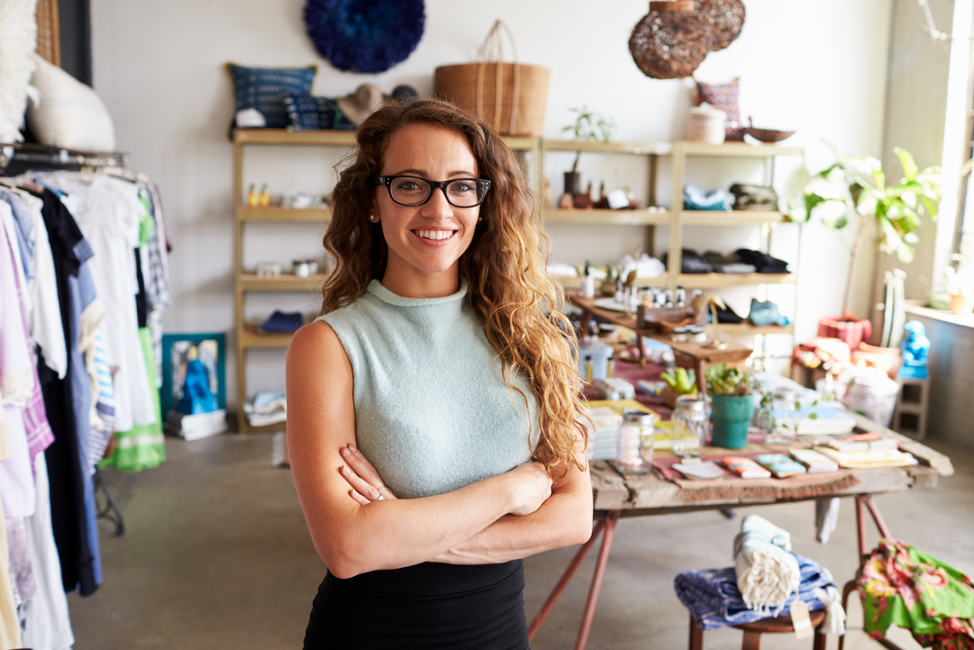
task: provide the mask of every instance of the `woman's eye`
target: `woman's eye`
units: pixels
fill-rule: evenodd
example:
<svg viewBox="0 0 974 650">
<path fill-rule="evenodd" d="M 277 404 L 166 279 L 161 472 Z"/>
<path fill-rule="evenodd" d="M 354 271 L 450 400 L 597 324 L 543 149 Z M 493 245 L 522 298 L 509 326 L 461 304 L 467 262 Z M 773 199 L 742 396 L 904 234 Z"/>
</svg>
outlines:
<svg viewBox="0 0 974 650">
<path fill-rule="evenodd" d="M 415 181 L 409 180 L 402 180 L 397 182 L 396 187 L 397 190 L 408 192 L 413 192 L 421 190 L 419 183 Z"/>
<path fill-rule="evenodd" d="M 451 185 L 451 191 L 455 193 L 462 193 L 474 191 L 474 184 L 465 181 L 456 182 Z"/>
</svg>

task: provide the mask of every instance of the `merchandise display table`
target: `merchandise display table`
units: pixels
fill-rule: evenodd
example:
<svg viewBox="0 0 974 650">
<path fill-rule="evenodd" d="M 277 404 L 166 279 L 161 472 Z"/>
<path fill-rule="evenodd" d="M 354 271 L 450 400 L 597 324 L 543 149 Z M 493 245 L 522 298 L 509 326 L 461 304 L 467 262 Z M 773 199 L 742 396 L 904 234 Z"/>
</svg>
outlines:
<svg viewBox="0 0 974 650">
<path fill-rule="evenodd" d="M 724 363 L 731 365 L 742 362 L 752 355 L 751 349 L 736 342 L 725 340 L 726 345 L 723 349 L 709 348 L 704 344 L 692 342 L 674 342 L 671 335 L 658 332 L 654 330 L 637 328 L 635 316 L 628 316 L 621 312 L 599 308 L 595 305 L 596 300 L 582 297 L 575 292 L 566 292 L 571 303 L 583 311 L 581 332 L 588 332 L 590 320 L 593 315 L 603 320 L 635 331 L 637 334 L 664 342 L 672 348 L 677 359 L 678 365 L 694 369 L 698 390 L 701 395 L 706 395 L 706 384 L 704 370 L 706 365 Z M 640 346 L 640 355 L 644 354 Z M 686 361 L 680 364 L 681 358 Z"/>
<path fill-rule="evenodd" d="M 620 517 L 646 516 L 712 509 L 726 509 L 741 506 L 766 505 L 827 497 L 856 497 L 860 552 L 865 552 L 865 529 L 864 512 L 866 508 L 882 528 L 881 519 L 871 495 L 917 488 L 935 488 L 939 477 L 954 474 L 948 457 L 918 442 L 876 424 L 861 416 L 857 416 L 857 432 L 874 431 L 897 440 L 899 447 L 917 458 L 919 464 L 914 466 L 845 470 L 829 480 L 825 474 L 803 476 L 818 477 L 818 482 L 788 482 L 792 479 L 779 479 L 780 487 L 773 489 L 748 489 L 704 490 L 686 489 L 655 472 L 641 475 L 621 475 L 609 462 L 592 462 L 591 469 L 596 523 L 590 540 L 581 547 L 531 625 L 528 636 L 532 638 L 583 560 L 600 535 L 604 534 L 575 648 L 580 650 L 586 646 L 616 526 Z M 751 444 L 744 449 L 732 451 L 718 448 L 705 448 L 702 456 L 744 455 L 772 451 L 783 452 L 782 445 Z M 660 450 L 655 456 L 662 461 L 673 456 Z"/>
</svg>

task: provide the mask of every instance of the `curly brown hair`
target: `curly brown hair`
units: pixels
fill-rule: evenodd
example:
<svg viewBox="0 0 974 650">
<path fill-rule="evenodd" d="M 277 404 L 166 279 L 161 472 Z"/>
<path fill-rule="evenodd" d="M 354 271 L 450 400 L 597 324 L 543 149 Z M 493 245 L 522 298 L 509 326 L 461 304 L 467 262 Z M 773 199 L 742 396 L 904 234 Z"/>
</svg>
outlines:
<svg viewBox="0 0 974 650">
<path fill-rule="evenodd" d="M 575 453 L 577 435 L 587 444 L 587 431 L 578 418 L 581 411 L 581 381 L 576 370 L 575 333 L 567 317 L 558 308 L 565 303 L 562 288 L 546 273 L 548 242 L 520 162 L 490 127 L 452 104 L 437 100 L 415 100 L 405 104 L 392 103 L 375 111 L 357 130 L 357 149 L 350 153 L 333 194 L 332 221 L 324 237 L 324 246 L 337 262 L 323 287 L 323 315 L 352 303 L 364 294 L 371 279 L 381 279 L 387 262 L 387 250 L 380 224 L 368 221 L 377 188 L 372 178 L 381 173 L 384 155 L 392 133 L 409 124 L 433 125 L 449 129 L 465 139 L 477 163 L 480 177 L 491 180 L 491 187 L 479 211 L 484 222 L 478 224 L 471 244 L 459 260 L 459 275 L 468 282 L 467 300 L 484 325 L 485 336 L 504 363 L 504 381 L 526 401 L 528 397 L 511 381 L 514 372 L 527 378 L 539 403 L 540 437 L 533 457 L 550 469 L 567 467 L 570 462 L 583 469 Z"/>
</svg>

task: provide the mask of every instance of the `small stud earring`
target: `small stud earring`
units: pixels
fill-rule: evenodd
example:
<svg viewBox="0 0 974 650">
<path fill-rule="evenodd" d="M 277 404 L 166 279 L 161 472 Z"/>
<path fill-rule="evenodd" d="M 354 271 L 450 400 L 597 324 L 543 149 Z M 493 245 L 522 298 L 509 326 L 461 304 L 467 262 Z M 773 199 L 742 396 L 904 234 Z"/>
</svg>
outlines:
<svg viewBox="0 0 974 650">
<path fill-rule="evenodd" d="M 478 217 L 478 223 L 482 223 L 483 221 L 483 217 Z"/>
<path fill-rule="evenodd" d="M 373 215 L 369 215 L 369 219 L 371 222 L 375 222 L 376 220 L 375 216 Z"/>
</svg>

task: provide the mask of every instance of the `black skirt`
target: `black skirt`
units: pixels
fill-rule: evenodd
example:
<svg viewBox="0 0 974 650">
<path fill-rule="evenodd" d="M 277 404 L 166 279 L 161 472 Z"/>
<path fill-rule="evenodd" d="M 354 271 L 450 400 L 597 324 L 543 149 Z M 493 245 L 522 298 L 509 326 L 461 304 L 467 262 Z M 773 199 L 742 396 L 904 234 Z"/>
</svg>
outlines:
<svg viewBox="0 0 974 650">
<path fill-rule="evenodd" d="M 500 564 L 480 565 L 458 565 L 426 563 L 400 569 L 369 572 L 344 581 L 328 573 L 322 583 L 314 600 L 304 642 L 304 650 L 408 649 L 441 650 L 528 650 L 528 644 L 523 599 L 524 576 L 522 560 Z"/>
</svg>

